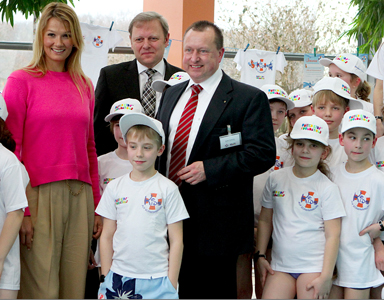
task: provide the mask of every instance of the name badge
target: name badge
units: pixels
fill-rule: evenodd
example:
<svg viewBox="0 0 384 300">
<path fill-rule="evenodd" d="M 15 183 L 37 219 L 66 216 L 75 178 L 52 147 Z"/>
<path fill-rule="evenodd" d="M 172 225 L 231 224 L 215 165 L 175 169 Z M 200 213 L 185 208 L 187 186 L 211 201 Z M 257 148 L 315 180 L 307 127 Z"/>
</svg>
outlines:
<svg viewBox="0 0 384 300">
<path fill-rule="evenodd" d="M 227 125 L 228 133 L 228 135 L 221 136 L 219 137 L 220 141 L 220 149 L 226 149 L 232 147 L 238 146 L 242 144 L 241 138 L 241 134 L 240 132 L 231 134 L 231 129 L 230 125 Z"/>
</svg>

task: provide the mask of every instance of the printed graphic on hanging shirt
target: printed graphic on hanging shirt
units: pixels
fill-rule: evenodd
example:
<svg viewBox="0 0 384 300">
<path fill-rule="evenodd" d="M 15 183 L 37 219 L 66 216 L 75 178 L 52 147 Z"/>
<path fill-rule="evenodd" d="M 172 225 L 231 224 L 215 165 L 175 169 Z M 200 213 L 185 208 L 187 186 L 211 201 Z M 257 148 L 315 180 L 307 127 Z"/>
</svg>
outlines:
<svg viewBox="0 0 384 300">
<path fill-rule="evenodd" d="M 99 75 L 101 68 L 105 67 L 108 63 L 108 53 L 109 49 L 117 46 L 123 39 L 119 33 L 115 30 L 108 30 L 110 29 L 99 26 L 92 25 L 84 23 L 80 23 L 84 42 L 85 46 L 81 56 L 81 60 L 82 68 L 85 74 L 91 79 L 94 86 L 96 86 Z"/>
<path fill-rule="evenodd" d="M 239 49 L 234 59 L 237 64 L 237 68 L 241 73 L 241 82 L 246 83 L 259 88 L 265 84 L 275 84 L 276 71 L 281 71 L 279 72 L 284 73 L 284 68 L 287 64 L 286 60 L 282 52 L 277 53 L 275 52 L 266 51 L 260 50 L 253 49 L 245 51 Z"/>
</svg>

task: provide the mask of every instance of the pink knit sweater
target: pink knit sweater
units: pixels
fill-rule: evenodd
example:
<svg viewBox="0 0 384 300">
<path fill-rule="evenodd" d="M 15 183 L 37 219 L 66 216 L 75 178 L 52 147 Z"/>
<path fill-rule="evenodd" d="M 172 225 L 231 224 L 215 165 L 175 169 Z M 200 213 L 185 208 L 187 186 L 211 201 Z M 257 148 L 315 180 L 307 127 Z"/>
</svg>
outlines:
<svg viewBox="0 0 384 300">
<path fill-rule="evenodd" d="M 95 204 L 95 208 L 100 200 L 100 194 L 98 184 L 98 167 L 94 139 L 93 121 L 94 103 L 94 94 L 84 90 L 82 99 L 77 88 L 73 82 L 68 72 L 56 72 L 48 71 L 44 77 L 35 77 L 22 69 L 11 73 L 6 83 L 3 94 L 9 113 L 6 123 L 16 142 L 16 155 L 24 164 L 29 174 L 32 187 L 51 182 L 69 179 L 79 180 L 92 185 Z"/>
</svg>

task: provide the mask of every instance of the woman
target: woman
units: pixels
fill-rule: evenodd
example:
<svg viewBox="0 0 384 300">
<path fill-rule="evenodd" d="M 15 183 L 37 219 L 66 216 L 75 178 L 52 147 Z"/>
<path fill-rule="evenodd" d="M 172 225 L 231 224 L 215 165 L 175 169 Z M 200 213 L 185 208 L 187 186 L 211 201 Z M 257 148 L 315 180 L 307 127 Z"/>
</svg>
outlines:
<svg viewBox="0 0 384 300">
<path fill-rule="evenodd" d="M 97 160 L 94 142 L 93 127 L 94 94 L 92 85 L 81 69 L 80 60 L 83 43 L 79 21 L 73 9 L 62 3 L 50 3 L 44 9 L 37 30 L 32 61 L 28 66 L 11 74 L 8 79 L 3 94 L 9 113 L 7 124 L 16 142 L 16 155 L 25 165 L 30 177 L 30 184 L 27 188 L 27 195 L 30 211 L 26 213 L 21 231 L 21 270 L 21 285 L 19 298 L 83 298 L 90 243 L 93 230 L 95 238 L 99 236 L 101 231 L 101 217 L 94 217 L 94 208 L 99 199 Z"/>
</svg>

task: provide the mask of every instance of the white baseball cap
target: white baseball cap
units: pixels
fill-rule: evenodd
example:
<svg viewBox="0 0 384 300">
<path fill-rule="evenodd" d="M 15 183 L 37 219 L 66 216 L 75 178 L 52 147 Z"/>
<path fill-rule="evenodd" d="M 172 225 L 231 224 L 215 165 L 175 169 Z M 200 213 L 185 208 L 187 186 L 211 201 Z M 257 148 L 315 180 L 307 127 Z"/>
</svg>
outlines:
<svg viewBox="0 0 384 300">
<path fill-rule="evenodd" d="M 8 115 L 8 113 L 5 101 L 1 93 L 0 94 L 0 118 L 4 120 L 5 121 Z"/>
<path fill-rule="evenodd" d="M 365 128 L 369 130 L 375 134 L 376 136 L 376 120 L 373 114 L 364 110 L 358 109 L 360 110 L 351 110 L 346 113 L 343 117 L 342 122 L 341 133 L 343 133 L 350 129 L 355 128 Z"/>
<path fill-rule="evenodd" d="M 111 122 L 110 121 L 114 116 L 118 115 L 122 115 L 133 112 L 144 113 L 143 107 L 139 101 L 135 99 L 127 98 L 128 99 L 123 99 L 118 101 L 113 104 L 110 110 L 110 114 L 106 116 L 104 120 L 107 122 Z"/>
<path fill-rule="evenodd" d="M 139 125 L 144 125 L 149 127 L 156 131 L 161 137 L 162 139 L 162 144 L 166 143 L 165 142 L 165 136 L 162 124 L 161 122 L 142 113 L 132 112 L 133 113 L 126 114 L 122 117 L 121 118 L 119 122 L 120 129 L 122 133 L 124 141 L 125 143 L 126 141 L 126 136 L 129 129 L 134 126 Z"/>
<path fill-rule="evenodd" d="M 293 109 L 295 107 L 293 103 L 288 97 L 288 95 L 284 89 L 277 85 L 267 84 L 266 84 L 261 87 L 261 89 L 267 96 L 269 101 L 275 99 L 283 101 L 287 106 L 287 110 Z"/>
<path fill-rule="evenodd" d="M 190 76 L 185 72 L 178 72 L 174 74 L 173 74 L 168 81 L 162 80 L 157 80 L 153 81 L 152 86 L 152 87 L 155 91 L 160 92 L 162 93 L 166 85 L 172 86 L 177 84 L 180 83 L 181 83 L 190 79 Z"/>
<path fill-rule="evenodd" d="M 336 57 L 332 60 L 325 58 L 320 59 L 320 63 L 324 66 L 329 67 L 330 64 L 334 64 L 342 70 L 348 73 L 354 74 L 358 76 L 363 82 L 367 79 L 366 68 L 363 62 L 360 58 L 355 55 L 348 53 L 341 53 L 343 54 L 336 55 Z"/>
<path fill-rule="evenodd" d="M 327 146 L 328 146 L 329 135 L 329 131 L 327 123 L 322 119 L 314 115 L 310 116 L 304 116 L 298 119 L 294 125 L 290 135 L 291 139 L 308 139 L 317 141 Z"/>
<path fill-rule="evenodd" d="M 363 107 L 362 103 L 358 100 L 350 96 L 350 88 L 348 84 L 346 82 L 339 78 L 335 77 L 325 77 L 318 81 L 313 88 L 314 90 L 314 94 L 322 90 L 329 90 L 342 97 L 349 100 L 349 102 L 348 106 L 349 106 L 351 110 L 358 109 L 362 109 Z"/>
<path fill-rule="evenodd" d="M 297 89 L 290 93 L 288 97 L 293 103 L 294 105 L 294 107 L 304 107 L 312 104 L 312 99 L 311 101 L 312 93 L 312 92 L 308 90 L 304 89 Z"/>
</svg>

